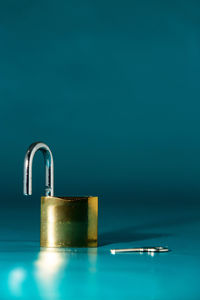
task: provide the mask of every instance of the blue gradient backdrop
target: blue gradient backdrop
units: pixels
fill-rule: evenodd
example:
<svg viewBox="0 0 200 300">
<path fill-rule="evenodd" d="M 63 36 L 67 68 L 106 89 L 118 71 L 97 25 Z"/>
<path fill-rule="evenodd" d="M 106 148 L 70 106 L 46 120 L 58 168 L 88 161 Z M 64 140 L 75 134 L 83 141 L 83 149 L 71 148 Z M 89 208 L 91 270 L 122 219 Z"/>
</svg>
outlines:
<svg viewBox="0 0 200 300">
<path fill-rule="evenodd" d="M 10 208 L 10 202 L 17 208 L 29 210 L 29 205 L 37 211 L 39 204 L 38 198 L 43 192 L 44 180 L 42 160 L 39 155 L 35 158 L 33 180 L 33 197 L 28 200 L 22 197 L 22 171 L 24 152 L 31 142 L 41 140 L 47 143 L 52 149 L 55 159 L 55 191 L 56 195 L 87 194 L 101 195 L 103 204 L 108 205 L 121 200 L 111 198 L 126 194 L 132 204 L 138 196 L 140 199 L 158 198 L 162 195 L 170 194 L 169 200 L 188 198 L 195 198 L 199 192 L 200 168 L 200 144 L 199 140 L 200 132 L 200 87 L 199 83 L 200 67 L 200 40 L 199 1 L 193 1 L 106 1 L 97 2 L 89 1 L 9 1 L 0 2 L 0 113 L 1 147 L 0 166 L 1 196 L 6 198 L 2 205 Z"/>
<path fill-rule="evenodd" d="M 2 207 L 11 208 L 20 212 L 24 209 L 28 213 L 34 214 L 33 220 L 38 217 L 39 199 L 44 189 L 43 161 L 39 154 L 35 159 L 33 174 L 33 197 L 28 199 L 22 197 L 22 170 L 25 151 L 30 143 L 41 140 L 47 143 L 52 150 L 55 158 L 55 195 L 89 194 L 99 195 L 103 206 L 121 205 L 121 197 L 126 195 L 126 199 L 133 208 L 135 202 L 153 199 L 159 201 L 164 197 L 169 201 L 195 200 L 199 198 L 200 164 L 199 154 L 200 150 L 199 138 L 200 134 L 200 87 L 199 83 L 200 67 L 200 24 L 199 13 L 200 5 L 198 1 L 110 1 L 47 1 L 9 1 L 0 1 L 0 123 L 1 137 L 0 174 Z"/>
</svg>

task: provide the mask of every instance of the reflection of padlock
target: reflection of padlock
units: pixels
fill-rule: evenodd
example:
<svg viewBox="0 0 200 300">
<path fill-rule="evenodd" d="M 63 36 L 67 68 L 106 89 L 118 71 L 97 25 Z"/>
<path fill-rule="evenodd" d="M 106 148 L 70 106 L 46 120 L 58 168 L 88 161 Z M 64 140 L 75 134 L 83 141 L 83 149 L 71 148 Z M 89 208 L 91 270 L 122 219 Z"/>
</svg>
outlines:
<svg viewBox="0 0 200 300">
<path fill-rule="evenodd" d="M 97 234 L 98 212 L 98 197 L 84 196 L 86 197 L 54 197 L 54 173 L 53 156 L 48 146 L 41 142 L 31 144 L 27 151 L 24 162 L 24 195 L 32 195 L 32 164 L 35 153 L 39 150 L 41 150 L 44 156 L 46 173 L 46 181 L 45 196 L 41 198 L 41 215 L 40 238 L 40 245 L 43 247 L 97 247 Z"/>
</svg>

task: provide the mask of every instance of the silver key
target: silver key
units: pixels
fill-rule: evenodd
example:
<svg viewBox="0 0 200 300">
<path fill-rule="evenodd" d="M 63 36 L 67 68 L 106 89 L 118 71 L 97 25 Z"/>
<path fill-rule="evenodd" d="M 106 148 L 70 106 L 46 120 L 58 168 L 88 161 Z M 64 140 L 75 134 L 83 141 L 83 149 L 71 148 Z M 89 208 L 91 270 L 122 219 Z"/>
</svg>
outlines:
<svg viewBox="0 0 200 300">
<path fill-rule="evenodd" d="M 121 253 L 132 252 L 159 252 L 159 253 L 163 252 L 167 252 L 170 250 L 166 247 L 162 247 L 161 246 L 157 247 L 145 247 L 137 248 L 121 249 L 112 249 L 110 250 L 111 254 Z"/>
</svg>

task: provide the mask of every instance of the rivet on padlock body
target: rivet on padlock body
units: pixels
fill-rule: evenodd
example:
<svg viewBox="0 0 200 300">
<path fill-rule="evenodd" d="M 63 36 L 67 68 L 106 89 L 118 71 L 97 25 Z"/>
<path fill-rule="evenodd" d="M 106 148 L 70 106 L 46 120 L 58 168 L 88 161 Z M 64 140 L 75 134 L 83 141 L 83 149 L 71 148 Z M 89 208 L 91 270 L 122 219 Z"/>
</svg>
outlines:
<svg viewBox="0 0 200 300">
<path fill-rule="evenodd" d="M 41 213 L 40 236 L 40 245 L 43 247 L 97 247 L 97 235 L 98 213 L 98 197 L 54 197 L 54 167 L 52 154 L 48 146 L 42 142 L 38 142 L 33 144 L 29 147 L 24 160 L 24 195 L 32 195 L 32 165 L 34 154 L 39 150 L 43 152 L 46 172 L 46 179 L 45 196 L 41 198 Z"/>
</svg>

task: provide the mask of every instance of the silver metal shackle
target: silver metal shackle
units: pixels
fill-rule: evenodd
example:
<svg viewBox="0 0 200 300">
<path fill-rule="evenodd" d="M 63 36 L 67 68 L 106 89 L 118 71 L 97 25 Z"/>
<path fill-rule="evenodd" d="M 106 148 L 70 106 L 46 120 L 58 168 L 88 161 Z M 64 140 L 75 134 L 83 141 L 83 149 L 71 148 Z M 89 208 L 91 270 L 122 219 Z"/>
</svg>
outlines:
<svg viewBox="0 0 200 300">
<path fill-rule="evenodd" d="M 31 144 L 28 149 L 25 156 L 24 163 L 24 176 L 23 187 L 24 195 L 31 195 L 32 193 L 32 166 L 33 160 L 35 153 L 39 150 L 43 153 L 45 165 L 45 196 L 53 196 L 54 194 L 54 169 L 53 156 L 48 146 L 42 142 L 36 142 L 32 144 Z"/>
</svg>

